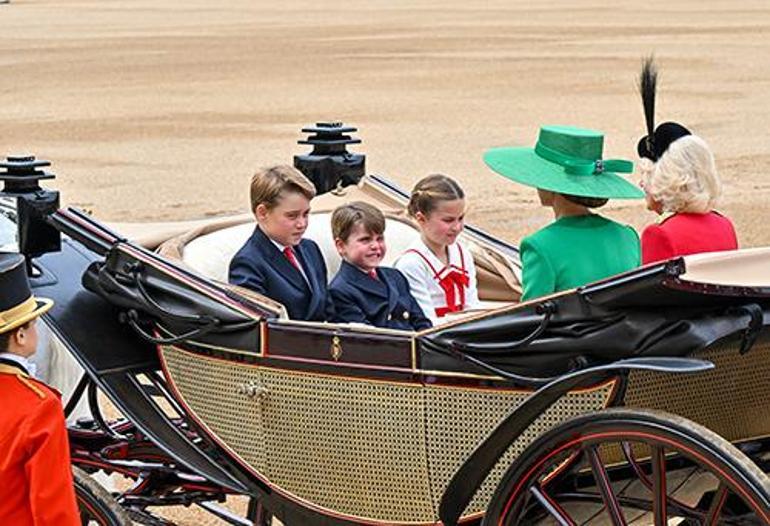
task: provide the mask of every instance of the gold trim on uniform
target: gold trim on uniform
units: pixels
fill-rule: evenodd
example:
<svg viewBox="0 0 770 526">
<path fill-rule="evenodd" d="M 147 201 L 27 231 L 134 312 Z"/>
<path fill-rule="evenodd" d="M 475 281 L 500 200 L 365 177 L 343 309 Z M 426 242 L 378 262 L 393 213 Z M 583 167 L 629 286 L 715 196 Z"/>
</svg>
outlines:
<svg viewBox="0 0 770 526">
<path fill-rule="evenodd" d="M 17 373 L 17 377 L 20 382 L 24 384 L 34 392 L 42 399 L 47 398 L 44 392 L 36 386 L 34 384 L 26 375 L 18 374 Z"/>
<path fill-rule="evenodd" d="M 0 374 L 6 374 L 14 376 L 23 384 L 26 386 L 42 399 L 46 398 L 45 392 L 35 385 L 33 380 L 30 379 L 28 375 L 17 367 L 5 364 L 0 364 Z"/>
</svg>

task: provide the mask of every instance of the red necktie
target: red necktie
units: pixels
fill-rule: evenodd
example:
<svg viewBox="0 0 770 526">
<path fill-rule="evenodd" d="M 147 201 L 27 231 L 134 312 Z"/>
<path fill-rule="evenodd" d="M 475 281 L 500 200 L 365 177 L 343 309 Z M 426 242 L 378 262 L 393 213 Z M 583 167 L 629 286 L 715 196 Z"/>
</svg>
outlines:
<svg viewBox="0 0 770 526">
<path fill-rule="evenodd" d="M 378 280 L 378 277 L 375 269 L 373 269 L 369 271 L 369 273 L 370 277 L 375 280 Z"/>
<path fill-rule="evenodd" d="M 290 247 L 285 247 L 283 252 L 289 261 L 295 268 L 301 272 L 301 268 L 292 248 Z"/>
</svg>

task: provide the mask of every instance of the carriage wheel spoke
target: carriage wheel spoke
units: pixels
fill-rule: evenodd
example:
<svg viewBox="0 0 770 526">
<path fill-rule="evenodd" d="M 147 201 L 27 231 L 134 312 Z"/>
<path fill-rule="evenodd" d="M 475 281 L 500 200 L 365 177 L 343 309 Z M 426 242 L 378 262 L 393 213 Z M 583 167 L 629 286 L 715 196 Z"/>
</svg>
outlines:
<svg viewBox="0 0 770 526">
<path fill-rule="evenodd" d="M 549 514 L 562 526 L 577 526 L 574 521 L 559 504 L 550 498 L 543 490 L 540 486 L 534 486 L 530 488 L 530 492 L 532 495 Z"/>
<path fill-rule="evenodd" d="M 723 483 L 721 483 L 713 498 L 712 502 L 706 515 L 705 526 L 709 526 L 716 525 L 721 514 L 722 509 L 726 501 L 728 493 L 728 487 Z"/>
<path fill-rule="evenodd" d="M 587 452 L 595 480 L 607 510 L 615 526 L 626 526 L 626 522 L 618 501 L 614 493 L 608 476 L 596 447 L 588 447 Z"/>
<path fill-rule="evenodd" d="M 662 447 L 656 446 L 652 448 L 652 454 L 651 458 L 652 468 L 653 486 L 652 490 L 653 494 L 653 508 L 654 522 L 655 526 L 667 526 L 667 491 L 665 451 Z"/>
<path fill-rule="evenodd" d="M 624 456 L 638 478 L 643 485 L 651 491 L 652 491 L 652 483 L 637 461 L 634 455 L 632 444 L 624 441 L 621 445 Z"/>
<path fill-rule="evenodd" d="M 512 512 L 505 523 L 506 524 L 516 525 L 522 523 L 522 518 L 527 512 L 529 508 L 529 504 L 532 496 L 532 492 L 526 492 L 522 494 L 522 500 L 516 508 Z"/>
</svg>

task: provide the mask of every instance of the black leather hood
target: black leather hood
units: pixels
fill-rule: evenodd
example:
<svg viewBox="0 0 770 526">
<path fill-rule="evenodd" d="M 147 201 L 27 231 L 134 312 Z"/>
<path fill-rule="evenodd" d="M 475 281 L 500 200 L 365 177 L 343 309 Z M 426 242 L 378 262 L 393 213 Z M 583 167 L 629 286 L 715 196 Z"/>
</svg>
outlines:
<svg viewBox="0 0 770 526">
<path fill-rule="evenodd" d="M 529 376 L 544 377 L 562 374 L 573 369 L 638 356 L 686 356 L 706 347 L 721 339 L 743 333 L 750 325 L 754 332 L 761 331 L 770 321 L 770 294 L 765 290 L 696 284 L 683 279 L 684 261 L 680 258 L 656 265 L 644 267 L 567 293 L 548 297 L 496 314 L 437 330 L 422 337 L 424 347 L 454 349 L 505 370 Z"/>
</svg>

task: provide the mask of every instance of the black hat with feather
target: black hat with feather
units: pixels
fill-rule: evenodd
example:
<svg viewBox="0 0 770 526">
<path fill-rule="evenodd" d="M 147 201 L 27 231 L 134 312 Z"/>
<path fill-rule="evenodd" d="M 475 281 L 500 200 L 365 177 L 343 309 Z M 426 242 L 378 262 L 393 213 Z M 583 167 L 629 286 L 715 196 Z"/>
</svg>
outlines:
<svg viewBox="0 0 770 526">
<path fill-rule="evenodd" d="M 654 122 L 655 104 L 657 77 L 658 73 L 653 58 L 649 57 L 644 62 L 639 81 L 639 89 L 642 99 L 647 129 L 647 135 L 640 139 L 637 148 L 640 157 L 647 158 L 655 162 L 662 156 L 671 144 L 678 139 L 692 133 L 682 125 L 675 122 L 667 122 L 660 124 L 656 129 Z"/>
</svg>

